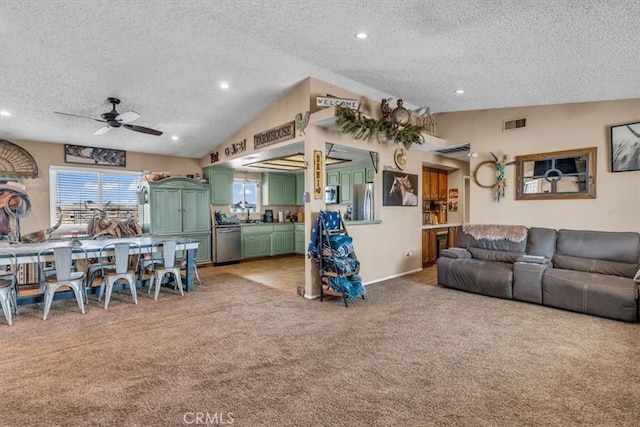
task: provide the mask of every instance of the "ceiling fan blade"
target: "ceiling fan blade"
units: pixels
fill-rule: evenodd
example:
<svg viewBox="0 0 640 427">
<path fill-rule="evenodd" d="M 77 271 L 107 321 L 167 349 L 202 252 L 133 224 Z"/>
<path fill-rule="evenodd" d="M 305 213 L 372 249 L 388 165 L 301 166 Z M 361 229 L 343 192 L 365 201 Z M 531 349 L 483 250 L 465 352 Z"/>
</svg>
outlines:
<svg viewBox="0 0 640 427">
<path fill-rule="evenodd" d="M 140 114 L 137 113 L 133 111 L 129 111 L 118 115 L 115 119 L 121 123 L 129 123 L 134 121 L 141 117 Z"/>
<path fill-rule="evenodd" d="M 106 120 L 98 119 L 90 117 L 73 114 L 61 112 L 54 111 L 54 113 L 64 115 L 75 117 L 84 118 L 94 120 L 100 122 L 106 122 Z"/>
<path fill-rule="evenodd" d="M 123 124 L 122 127 L 138 132 L 158 136 L 162 135 L 162 132 L 157 130 L 145 127 L 127 124 Z"/>
<path fill-rule="evenodd" d="M 111 126 L 107 125 L 96 130 L 93 134 L 94 135 L 101 135 L 106 133 L 111 130 Z"/>
</svg>

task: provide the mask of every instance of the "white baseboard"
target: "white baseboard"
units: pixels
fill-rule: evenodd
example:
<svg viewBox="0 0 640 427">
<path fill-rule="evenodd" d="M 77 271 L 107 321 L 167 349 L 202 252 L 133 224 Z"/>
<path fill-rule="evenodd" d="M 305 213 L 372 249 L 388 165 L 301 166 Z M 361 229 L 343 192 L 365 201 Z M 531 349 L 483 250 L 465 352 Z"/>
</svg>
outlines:
<svg viewBox="0 0 640 427">
<path fill-rule="evenodd" d="M 388 280 L 404 276 L 405 275 L 411 274 L 422 271 L 424 269 L 420 268 L 416 269 L 390 276 L 363 283 L 363 286 L 366 286 Z M 312 295 L 305 294 L 303 298 L 310 299 L 315 299 L 320 297 L 320 294 L 316 294 Z"/>
</svg>

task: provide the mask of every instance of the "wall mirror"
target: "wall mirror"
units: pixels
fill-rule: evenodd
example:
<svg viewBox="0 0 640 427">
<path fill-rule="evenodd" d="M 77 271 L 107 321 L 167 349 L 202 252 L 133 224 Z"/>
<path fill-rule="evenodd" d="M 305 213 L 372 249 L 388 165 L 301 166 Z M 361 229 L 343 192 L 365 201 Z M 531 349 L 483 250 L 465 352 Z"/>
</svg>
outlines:
<svg viewBox="0 0 640 427">
<path fill-rule="evenodd" d="M 597 147 L 579 149 L 553 152 L 520 156 L 516 156 L 516 171 L 517 179 L 516 200 L 545 199 L 563 199 L 596 198 L 596 169 Z"/>
</svg>

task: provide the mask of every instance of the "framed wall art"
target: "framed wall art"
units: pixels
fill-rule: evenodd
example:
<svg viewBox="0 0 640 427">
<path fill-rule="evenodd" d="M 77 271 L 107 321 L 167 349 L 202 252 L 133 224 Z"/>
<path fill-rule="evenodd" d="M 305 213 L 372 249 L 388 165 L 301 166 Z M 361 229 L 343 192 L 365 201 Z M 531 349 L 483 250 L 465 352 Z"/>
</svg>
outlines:
<svg viewBox="0 0 640 427">
<path fill-rule="evenodd" d="M 611 172 L 640 171 L 640 122 L 634 122 L 632 123 L 618 125 L 610 127 L 611 143 Z"/>
<path fill-rule="evenodd" d="M 418 206 L 418 198 L 417 194 L 418 188 L 418 175 L 413 174 L 401 173 L 387 170 L 383 172 L 383 206 Z"/>
<path fill-rule="evenodd" d="M 100 165 L 109 166 L 126 167 L 126 151 L 93 147 L 65 144 L 65 163 L 76 163 L 90 165 Z"/>
</svg>

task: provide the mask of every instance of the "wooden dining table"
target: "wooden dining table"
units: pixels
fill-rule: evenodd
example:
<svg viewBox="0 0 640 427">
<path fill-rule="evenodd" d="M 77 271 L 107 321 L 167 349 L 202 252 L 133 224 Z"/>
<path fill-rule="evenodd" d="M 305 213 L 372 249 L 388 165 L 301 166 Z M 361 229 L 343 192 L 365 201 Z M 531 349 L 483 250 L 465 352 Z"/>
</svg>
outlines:
<svg viewBox="0 0 640 427">
<path fill-rule="evenodd" d="M 86 254 L 86 259 L 98 258 L 101 250 L 105 245 L 126 242 L 136 243 L 139 247 L 142 255 L 148 254 L 159 249 L 155 244 L 161 241 L 172 239 L 170 235 L 162 236 L 146 236 L 127 238 L 99 239 L 74 239 L 52 240 L 44 242 L 31 244 L 13 244 L 0 246 L 0 249 L 14 253 L 17 258 L 18 265 L 38 263 L 38 254 L 44 249 L 73 245 L 74 249 L 72 259 L 84 259 Z M 179 239 L 180 244 L 176 246 L 176 251 L 186 251 L 186 272 L 183 285 L 186 292 L 194 291 L 193 278 L 195 274 L 195 257 L 199 244 L 198 240 Z M 42 302 L 42 294 L 34 295 L 21 295 L 18 291 L 18 305 Z M 9 258 L 0 253 L 0 266 L 10 264 Z M 71 292 L 59 292 L 60 295 L 56 295 L 56 299 L 71 296 L 66 294 Z M 113 253 L 113 247 L 106 254 Z M 48 258 L 53 259 L 52 254 Z"/>
</svg>

